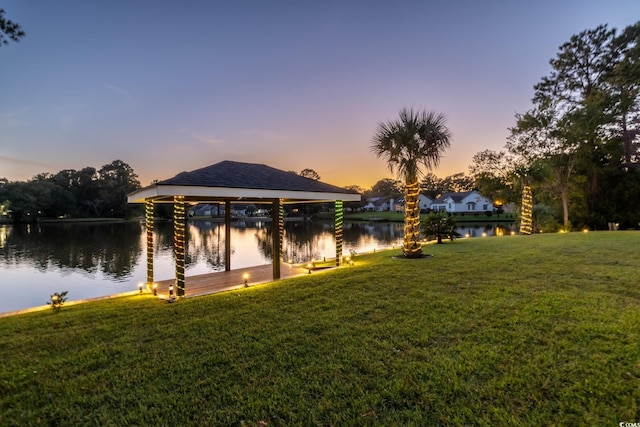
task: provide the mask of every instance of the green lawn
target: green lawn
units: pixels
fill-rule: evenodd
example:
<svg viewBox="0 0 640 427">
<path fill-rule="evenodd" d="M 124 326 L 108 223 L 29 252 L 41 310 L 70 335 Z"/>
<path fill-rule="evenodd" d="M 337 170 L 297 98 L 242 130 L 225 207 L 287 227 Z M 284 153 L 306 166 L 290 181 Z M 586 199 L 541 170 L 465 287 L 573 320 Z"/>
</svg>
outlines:
<svg viewBox="0 0 640 427">
<path fill-rule="evenodd" d="M 411 261 L 390 257 L 400 251 L 382 252 L 357 257 L 355 266 L 170 304 L 144 295 L 63 307 L 58 315 L 48 311 L 1 318 L 0 425 L 8 425 L 410 425 L 610 425 L 640 420 L 640 232 L 596 232 L 469 239 L 424 247 L 434 257 Z"/>
<path fill-rule="evenodd" d="M 397 222 L 404 222 L 404 212 L 398 212 L 384 211 L 382 212 L 362 212 L 345 214 L 344 219 L 354 221 L 368 221 L 373 219 Z M 468 213 L 456 215 L 455 216 L 456 221 L 460 223 L 465 222 L 504 222 L 515 221 L 517 218 L 517 214 L 510 213 L 492 214 L 490 217 L 483 212 L 481 213 Z M 323 218 L 328 219 L 334 218 L 332 213 L 328 215 L 324 215 Z M 426 218 L 427 214 L 422 214 L 421 218 Z"/>
</svg>

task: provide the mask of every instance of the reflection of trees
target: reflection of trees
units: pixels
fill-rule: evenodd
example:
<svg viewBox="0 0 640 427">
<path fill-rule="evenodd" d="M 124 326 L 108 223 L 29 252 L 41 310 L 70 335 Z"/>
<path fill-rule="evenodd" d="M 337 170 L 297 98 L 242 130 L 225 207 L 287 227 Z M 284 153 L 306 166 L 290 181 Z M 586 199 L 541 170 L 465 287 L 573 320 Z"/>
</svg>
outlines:
<svg viewBox="0 0 640 427">
<path fill-rule="evenodd" d="M 283 242 L 283 256 L 284 260 L 296 263 L 306 262 L 312 259 L 321 259 L 321 254 L 325 248 L 325 241 L 332 241 L 334 231 L 333 224 L 320 222 L 287 222 L 285 225 L 285 234 Z"/>
<path fill-rule="evenodd" d="M 271 223 L 268 227 L 263 224 L 262 227 L 256 229 L 255 236 L 259 252 L 263 255 L 266 259 L 273 260 L 273 247 L 272 245 L 273 239 Z"/>
<path fill-rule="evenodd" d="M 220 270 L 224 268 L 225 235 L 224 224 L 210 221 L 191 221 L 187 224 L 185 236 L 186 243 L 185 260 L 185 266 L 195 265 L 202 261 L 208 265 L 214 270 Z M 170 222 L 156 222 L 154 226 L 154 253 L 173 252 L 173 224 Z"/>
<path fill-rule="evenodd" d="M 5 243 L 0 252 L 1 259 L 8 265 L 15 265 L 32 262 L 37 269 L 44 271 L 53 267 L 64 269 L 79 269 L 91 273 L 101 272 L 110 277 L 119 278 L 128 276 L 136 265 L 142 251 L 140 244 L 141 226 L 137 221 L 126 223 L 99 223 L 47 224 L 13 225 L 6 234 Z"/>
<path fill-rule="evenodd" d="M 516 230 L 515 223 L 459 223 L 456 230 L 462 237 L 480 237 L 484 235 L 488 236 L 501 235 L 507 235 Z"/>
<path fill-rule="evenodd" d="M 365 239 L 372 238 L 376 240 L 380 246 L 386 246 L 395 244 L 403 238 L 404 229 L 403 223 L 386 223 L 364 222 L 346 222 L 343 227 L 343 232 L 345 245 L 356 247 L 360 247 Z"/>
<path fill-rule="evenodd" d="M 154 253 L 159 253 L 172 250 L 173 244 L 173 223 L 168 221 L 159 221 L 154 223 Z"/>
<path fill-rule="evenodd" d="M 283 239 L 283 260 L 296 263 L 309 261 L 311 259 L 319 259 L 321 252 L 324 248 L 324 242 L 327 233 L 332 233 L 333 228 L 327 232 L 325 224 L 316 222 L 285 222 L 285 227 Z M 260 253 L 267 259 L 273 260 L 273 223 L 266 223 L 256 228 L 255 236 Z"/>
<path fill-rule="evenodd" d="M 187 258 L 188 264 L 196 264 L 202 259 L 211 267 L 215 270 L 220 270 L 224 268 L 225 260 L 225 239 L 224 224 L 207 221 L 199 221 L 188 223 L 187 233 L 189 237 L 187 248 Z"/>
</svg>

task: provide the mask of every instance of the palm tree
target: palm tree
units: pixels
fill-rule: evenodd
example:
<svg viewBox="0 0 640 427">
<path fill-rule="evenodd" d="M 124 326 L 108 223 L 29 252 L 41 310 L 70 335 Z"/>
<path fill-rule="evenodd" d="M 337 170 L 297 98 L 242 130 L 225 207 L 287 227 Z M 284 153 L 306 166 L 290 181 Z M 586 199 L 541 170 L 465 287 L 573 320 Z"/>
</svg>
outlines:
<svg viewBox="0 0 640 427">
<path fill-rule="evenodd" d="M 405 215 L 403 254 L 409 258 L 416 258 L 422 255 L 420 240 L 420 212 L 418 203 L 419 193 L 419 179 L 422 174 L 421 164 L 429 171 L 436 167 L 444 150 L 449 147 L 452 136 L 445 123 L 446 119 L 444 115 L 423 111 L 415 111 L 410 108 L 403 108 L 399 114 L 399 120 L 380 123 L 372 141 L 371 150 L 379 157 L 386 157 L 391 171 L 397 173 L 399 177 L 404 179 Z"/>
</svg>

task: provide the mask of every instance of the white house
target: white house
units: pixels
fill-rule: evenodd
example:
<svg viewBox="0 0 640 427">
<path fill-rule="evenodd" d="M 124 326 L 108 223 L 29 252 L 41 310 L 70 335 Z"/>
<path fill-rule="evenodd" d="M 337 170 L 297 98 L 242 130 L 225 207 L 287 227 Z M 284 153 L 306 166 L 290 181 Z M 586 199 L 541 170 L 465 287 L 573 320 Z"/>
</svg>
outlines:
<svg viewBox="0 0 640 427">
<path fill-rule="evenodd" d="M 367 211 L 381 212 L 384 211 L 391 211 L 395 210 L 395 203 L 393 198 L 381 197 L 374 197 L 369 199 L 368 198 L 368 203 L 364 206 L 364 210 Z"/>
<path fill-rule="evenodd" d="M 493 211 L 494 208 L 492 200 L 483 196 L 474 190 L 475 191 L 461 192 L 454 192 L 446 193 L 431 203 L 431 209 L 435 211 L 453 213 L 482 212 Z"/>
<path fill-rule="evenodd" d="M 433 202 L 433 200 L 429 197 L 423 194 L 419 194 L 419 207 L 420 211 L 422 211 L 430 209 Z M 395 206 L 395 210 L 400 212 L 404 211 L 404 207 L 405 203 L 404 199 L 399 199 Z"/>
<path fill-rule="evenodd" d="M 224 215 L 224 208 L 217 204 L 212 205 L 208 204 L 199 204 L 192 206 L 189 210 L 189 216 L 219 216 Z"/>
</svg>

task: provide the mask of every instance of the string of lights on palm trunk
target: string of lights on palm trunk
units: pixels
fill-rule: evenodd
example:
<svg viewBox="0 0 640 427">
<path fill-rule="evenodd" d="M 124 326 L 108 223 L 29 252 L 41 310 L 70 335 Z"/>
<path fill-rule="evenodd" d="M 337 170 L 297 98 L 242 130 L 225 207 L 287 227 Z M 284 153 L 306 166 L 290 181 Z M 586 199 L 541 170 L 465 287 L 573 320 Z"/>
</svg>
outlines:
<svg viewBox="0 0 640 427">
<path fill-rule="evenodd" d="M 405 190 L 405 214 L 404 237 L 404 241 L 403 252 L 405 256 L 411 257 L 415 257 L 420 255 L 422 251 L 420 241 L 420 226 L 419 197 L 419 185 L 417 181 L 414 182 L 408 183 L 407 182 Z"/>
<path fill-rule="evenodd" d="M 530 185 L 525 184 L 523 188 L 522 197 L 521 215 L 520 234 L 528 235 L 532 234 L 532 193 Z"/>
</svg>

